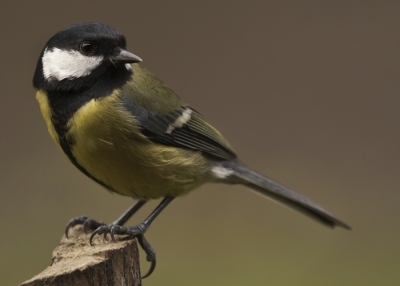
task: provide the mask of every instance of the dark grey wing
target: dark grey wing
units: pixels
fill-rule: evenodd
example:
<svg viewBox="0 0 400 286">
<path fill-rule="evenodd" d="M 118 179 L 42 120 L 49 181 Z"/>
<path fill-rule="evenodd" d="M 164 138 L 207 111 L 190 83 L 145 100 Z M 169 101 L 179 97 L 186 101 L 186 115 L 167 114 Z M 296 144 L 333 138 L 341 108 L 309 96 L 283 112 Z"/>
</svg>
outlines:
<svg viewBox="0 0 400 286">
<path fill-rule="evenodd" d="M 129 111 L 139 122 L 143 134 L 153 141 L 167 145 L 200 151 L 207 155 L 213 156 L 222 159 L 230 160 L 237 157 L 227 142 L 217 130 L 213 127 L 197 112 L 188 106 L 181 106 L 162 115 L 156 113 L 148 110 L 140 106 L 133 101 L 131 97 L 122 95 L 121 100 L 125 109 Z"/>
</svg>

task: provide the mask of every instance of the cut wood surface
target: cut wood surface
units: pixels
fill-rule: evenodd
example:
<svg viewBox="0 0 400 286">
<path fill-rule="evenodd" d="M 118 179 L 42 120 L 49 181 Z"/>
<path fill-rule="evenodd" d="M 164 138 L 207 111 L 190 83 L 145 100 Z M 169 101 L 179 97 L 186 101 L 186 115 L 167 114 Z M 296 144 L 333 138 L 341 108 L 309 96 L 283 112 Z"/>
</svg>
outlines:
<svg viewBox="0 0 400 286">
<path fill-rule="evenodd" d="M 116 237 L 117 243 L 112 242 L 109 236 L 107 241 L 101 236 L 95 236 L 93 240 L 93 247 L 89 243 L 90 234 L 85 234 L 82 226 L 76 226 L 69 230 L 69 239 L 63 236 L 60 243 L 53 251 L 51 265 L 42 272 L 31 279 L 21 284 L 21 286 L 65 286 L 69 285 L 80 286 L 92 286 L 96 285 L 107 286 L 111 285 L 116 286 L 136 286 L 141 285 L 138 251 L 136 240 L 119 240 L 117 235 Z"/>
</svg>

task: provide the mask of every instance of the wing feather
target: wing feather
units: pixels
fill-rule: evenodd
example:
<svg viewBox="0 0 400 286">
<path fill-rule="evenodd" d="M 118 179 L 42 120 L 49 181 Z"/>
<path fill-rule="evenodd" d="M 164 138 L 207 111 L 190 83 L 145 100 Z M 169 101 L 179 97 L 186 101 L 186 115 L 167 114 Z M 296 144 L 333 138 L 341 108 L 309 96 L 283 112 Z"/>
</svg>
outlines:
<svg viewBox="0 0 400 286">
<path fill-rule="evenodd" d="M 148 71 L 137 64 L 133 64 L 134 72 L 133 79 L 121 89 L 120 98 L 122 104 L 125 109 L 137 119 L 144 135 L 155 142 L 167 145 L 190 149 L 203 152 L 206 155 L 213 156 L 222 159 L 230 160 L 237 157 L 229 144 L 218 131 L 203 118 L 198 112 L 191 108 L 184 102 L 170 89 L 162 82 L 155 77 Z M 151 78 L 151 83 L 147 80 Z"/>
</svg>

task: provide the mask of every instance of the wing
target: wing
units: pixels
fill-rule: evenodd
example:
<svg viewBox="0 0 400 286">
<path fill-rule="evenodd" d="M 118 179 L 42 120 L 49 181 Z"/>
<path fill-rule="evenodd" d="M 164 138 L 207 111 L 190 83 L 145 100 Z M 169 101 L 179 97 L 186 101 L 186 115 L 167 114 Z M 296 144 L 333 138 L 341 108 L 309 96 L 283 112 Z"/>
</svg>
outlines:
<svg viewBox="0 0 400 286">
<path fill-rule="evenodd" d="M 121 101 L 125 109 L 129 111 L 138 121 L 144 135 L 146 135 L 150 140 L 167 145 L 200 151 L 207 155 L 216 157 L 222 159 L 230 160 L 237 157 L 229 144 L 217 130 L 213 127 L 196 111 L 188 106 L 169 88 L 152 74 L 142 67 L 136 64 L 133 65 L 134 71 L 133 80 L 123 87 L 121 91 Z"/>
</svg>

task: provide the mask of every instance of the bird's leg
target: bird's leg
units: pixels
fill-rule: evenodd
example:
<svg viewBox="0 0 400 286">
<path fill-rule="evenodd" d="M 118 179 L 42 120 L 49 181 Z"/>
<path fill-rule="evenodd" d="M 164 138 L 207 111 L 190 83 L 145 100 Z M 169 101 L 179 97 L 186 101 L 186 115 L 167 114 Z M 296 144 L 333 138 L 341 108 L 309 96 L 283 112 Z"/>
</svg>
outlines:
<svg viewBox="0 0 400 286">
<path fill-rule="evenodd" d="M 129 220 L 133 214 L 134 214 L 148 201 L 141 200 L 137 202 L 124 213 L 115 221 L 111 224 L 113 225 L 117 225 L 121 226 L 125 224 L 127 220 Z"/>
<path fill-rule="evenodd" d="M 104 225 L 99 226 L 92 234 L 90 239 L 90 243 L 95 235 L 108 234 L 110 234 L 113 241 L 115 241 L 114 234 L 124 235 L 128 235 L 133 238 L 139 235 L 143 235 L 147 230 L 153 221 L 162 211 L 175 197 L 165 197 L 162 201 L 150 215 L 141 223 L 135 226 L 129 227 L 124 227 L 120 225 L 116 224 L 111 224 L 110 226 Z M 125 214 L 115 222 L 121 221 L 125 222 Z"/>
<path fill-rule="evenodd" d="M 110 234 L 113 241 L 115 242 L 114 234 L 124 235 L 128 235 L 129 238 L 134 238 L 136 237 L 141 247 L 145 252 L 147 261 L 151 262 L 150 268 L 146 275 L 140 278 L 143 279 L 151 275 L 155 268 L 156 264 L 156 254 L 155 250 L 151 247 L 150 243 L 145 239 L 144 234 L 150 226 L 153 221 L 162 211 L 175 197 L 165 197 L 162 201 L 150 215 L 141 223 L 135 226 L 131 227 L 124 227 L 118 224 L 122 222 L 122 225 L 127 220 L 126 216 L 128 216 L 129 210 L 110 226 L 104 225 L 99 226 L 92 234 L 90 238 L 90 245 L 94 236 L 103 234 L 105 235 Z"/>
<path fill-rule="evenodd" d="M 66 227 L 65 232 L 66 237 L 68 238 L 68 232 L 70 228 L 75 226 L 76 225 L 83 225 L 85 233 L 86 233 L 90 230 L 94 231 L 95 230 L 101 226 L 105 226 L 106 224 L 89 218 L 85 216 L 80 216 L 82 217 L 77 217 L 70 220 Z M 111 225 L 122 225 L 135 213 L 147 202 L 143 200 L 141 200 L 137 202 L 131 207 L 119 218 Z"/>
</svg>

